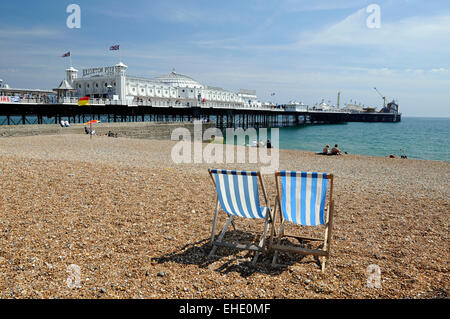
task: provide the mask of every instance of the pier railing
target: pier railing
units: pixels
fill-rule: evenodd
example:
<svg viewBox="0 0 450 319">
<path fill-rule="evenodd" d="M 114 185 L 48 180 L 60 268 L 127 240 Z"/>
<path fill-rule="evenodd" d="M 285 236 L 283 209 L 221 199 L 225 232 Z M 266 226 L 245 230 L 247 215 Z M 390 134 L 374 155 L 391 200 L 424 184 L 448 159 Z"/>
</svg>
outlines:
<svg viewBox="0 0 450 319">
<path fill-rule="evenodd" d="M 170 108 L 191 108 L 193 107 L 205 109 L 212 108 L 228 109 L 247 110 L 260 110 L 283 111 L 285 109 L 273 106 L 252 106 L 235 103 L 215 101 L 203 102 L 191 101 L 180 103 L 167 100 L 162 100 L 156 99 L 148 101 L 109 100 L 109 99 L 95 98 L 89 100 L 89 105 L 98 106 L 117 105 L 121 106 L 138 107 L 144 106 L 163 108 L 161 107 Z M 63 98 L 50 99 L 46 98 L 23 98 L 14 104 L 50 105 L 54 104 L 63 105 L 78 105 L 78 98 L 68 97 Z"/>
</svg>

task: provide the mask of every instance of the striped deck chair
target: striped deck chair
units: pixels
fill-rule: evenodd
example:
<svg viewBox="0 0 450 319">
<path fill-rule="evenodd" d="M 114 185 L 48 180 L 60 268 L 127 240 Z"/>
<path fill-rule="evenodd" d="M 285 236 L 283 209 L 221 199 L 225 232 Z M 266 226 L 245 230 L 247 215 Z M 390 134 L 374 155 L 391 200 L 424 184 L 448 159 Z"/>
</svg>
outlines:
<svg viewBox="0 0 450 319">
<path fill-rule="evenodd" d="M 244 250 L 255 251 L 253 262 L 255 264 L 261 252 L 264 252 L 266 235 L 268 231 L 268 227 L 272 220 L 270 205 L 260 172 L 233 171 L 209 169 L 209 173 L 212 179 L 216 189 L 217 196 L 215 212 L 212 229 L 211 240 L 212 250 L 209 255 L 209 258 L 214 255 L 218 246 L 234 248 Z M 224 242 L 223 239 L 231 223 L 236 230 L 234 222 L 235 217 L 250 219 L 265 219 L 263 234 L 258 244 L 245 245 L 237 243 Z M 219 211 L 220 207 L 229 217 L 217 239 L 216 238 L 216 230 Z M 260 206 L 258 186 L 258 179 L 259 179 L 266 205 L 266 207 Z"/>
<path fill-rule="evenodd" d="M 277 208 L 281 211 L 280 215 L 281 223 L 278 239 L 274 233 L 274 227 L 272 227 L 272 235 L 269 244 L 270 249 L 275 252 L 273 257 L 272 266 L 276 266 L 279 251 L 285 251 L 297 253 L 305 255 L 314 255 L 318 258 L 323 257 L 321 264 L 322 266 L 322 271 L 325 271 L 326 262 L 330 254 L 330 245 L 333 222 L 334 202 L 332 197 L 333 187 L 333 175 L 317 173 L 303 173 L 282 171 L 275 174 L 277 193 L 275 208 L 274 219 L 276 219 L 277 213 Z M 325 234 L 324 239 L 308 238 L 285 235 L 284 230 L 286 221 L 302 226 L 325 226 Z M 282 245 L 281 241 L 283 237 L 289 237 L 298 239 L 301 242 L 323 241 L 323 246 L 316 249 L 310 249 L 286 244 Z M 327 210 L 326 207 L 327 188 L 330 190 L 329 204 Z M 279 181 L 281 178 L 281 197 L 280 194 Z"/>
</svg>

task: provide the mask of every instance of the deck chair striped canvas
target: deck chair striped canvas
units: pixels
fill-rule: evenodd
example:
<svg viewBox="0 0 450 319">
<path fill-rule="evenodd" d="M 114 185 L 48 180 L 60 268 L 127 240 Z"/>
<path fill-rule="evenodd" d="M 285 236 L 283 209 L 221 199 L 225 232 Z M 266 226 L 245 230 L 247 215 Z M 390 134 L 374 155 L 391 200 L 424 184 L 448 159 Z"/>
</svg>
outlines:
<svg viewBox="0 0 450 319">
<path fill-rule="evenodd" d="M 281 211 L 280 215 L 281 223 L 279 234 L 275 239 L 274 230 L 272 226 L 272 235 L 269 243 L 270 249 L 274 251 L 274 255 L 272 265 L 276 266 L 279 251 L 285 251 L 307 255 L 312 255 L 323 258 L 321 263 L 322 267 L 322 271 L 325 271 L 325 265 L 330 253 L 330 245 L 333 222 L 334 202 L 332 197 L 333 187 L 333 175 L 317 173 L 303 173 L 282 171 L 275 174 L 277 193 L 275 208 L 274 219 L 276 219 L 277 213 L 277 209 Z M 308 238 L 285 235 L 284 230 L 286 221 L 302 226 L 308 226 L 312 227 L 325 226 L 325 234 L 324 239 Z M 289 237 L 298 239 L 301 242 L 323 241 L 323 246 L 316 249 L 312 249 L 286 244 L 282 245 L 281 241 L 283 237 Z M 326 209 L 326 199 L 328 188 L 330 191 L 329 204 Z M 280 195 L 279 181 L 281 178 L 281 193 Z"/>
<path fill-rule="evenodd" d="M 209 257 L 214 255 L 218 246 L 234 248 L 242 250 L 256 251 L 252 264 L 255 264 L 260 253 L 264 252 L 266 235 L 268 231 L 268 227 L 272 220 L 270 205 L 260 172 L 233 171 L 209 169 L 209 172 L 215 186 L 217 195 L 216 205 L 211 236 L 211 243 L 213 247 Z M 264 231 L 258 244 L 244 245 L 245 244 L 223 242 L 223 239 L 231 223 L 235 229 L 234 219 L 238 217 L 249 219 L 265 219 Z M 218 216 L 220 208 L 229 216 L 228 219 L 216 240 L 216 231 Z M 262 207 L 260 203 L 258 187 L 258 180 L 259 180 L 266 204 L 266 207 Z"/>
</svg>

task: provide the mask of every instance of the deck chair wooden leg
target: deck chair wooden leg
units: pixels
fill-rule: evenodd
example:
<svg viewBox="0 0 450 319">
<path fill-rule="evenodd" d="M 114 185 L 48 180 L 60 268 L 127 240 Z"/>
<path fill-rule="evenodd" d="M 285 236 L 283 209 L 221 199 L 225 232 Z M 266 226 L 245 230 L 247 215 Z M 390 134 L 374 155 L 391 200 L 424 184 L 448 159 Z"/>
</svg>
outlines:
<svg viewBox="0 0 450 319">
<path fill-rule="evenodd" d="M 271 225 L 270 238 L 269 245 L 269 249 L 270 251 L 273 244 L 273 241 L 276 235 L 276 229 L 275 221 L 276 217 L 278 200 L 275 201 L 275 206 L 273 212 L 273 214 L 271 214 L 271 220 L 272 220 Z"/>
<path fill-rule="evenodd" d="M 271 216 L 267 215 L 266 216 L 263 234 L 259 243 L 258 246 L 262 248 L 264 247 L 266 236 L 268 229 L 269 220 L 271 219 Z M 253 265 L 255 265 L 259 256 L 262 253 L 258 251 L 255 254 L 255 256 L 252 262 Z M 271 214 L 270 209 L 271 208 L 266 208 L 266 214 Z"/>
<path fill-rule="evenodd" d="M 327 224 L 325 231 L 325 237 L 323 245 L 323 250 L 326 251 L 328 250 L 328 240 L 329 224 Z M 328 258 L 324 256 L 323 258 L 322 256 L 321 267 L 322 272 L 326 271 L 325 270 L 326 263 L 327 259 Z"/>
<path fill-rule="evenodd" d="M 224 236 L 228 228 L 233 221 L 234 217 L 234 216 L 231 215 L 227 221 L 219 236 L 217 240 L 217 242 L 222 242 Z M 215 253 L 217 249 L 217 245 L 215 245 L 215 241 L 213 241 L 213 247 L 208 257 L 209 258 L 211 258 Z"/>
<path fill-rule="evenodd" d="M 217 220 L 220 207 L 219 198 L 217 197 L 216 201 L 216 205 L 214 218 L 213 223 L 211 237 L 211 246 L 213 246 L 214 238 L 215 240 L 215 235 L 217 224 Z"/>
<path fill-rule="evenodd" d="M 269 245 L 269 249 L 272 250 L 273 243 L 276 238 L 276 225 L 275 223 L 277 215 L 277 212 L 279 200 L 278 195 L 275 201 L 275 205 L 272 217 L 273 217 L 272 222 L 271 229 L 271 233 Z M 278 252 L 276 251 L 275 250 L 272 262 L 272 266 L 274 266 L 276 263 Z M 281 211 L 280 214 L 281 216 Z"/>
<path fill-rule="evenodd" d="M 283 220 L 281 224 L 279 235 L 279 237 L 277 239 L 277 244 L 278 246 L 281 242 L 282 238 L 284 234 L 285 221 Z M 278 250 L 275 250 L 272 262 L 272 267 L 275 267 L 277 265 L 278 253 L 279 253 Z"/>
<path fill-rule="evenodd" d="M 326 263 L 327 261 L 327 257 L 323 257 L 321 264 L 321 268 L 322 272 L 325 272 Z"/>
<path fill-rule="evenodd" d="M 324 245 L 323 250 L 326 251 L 328 255 L 323 257 L 322 264 L 322 272 L 326 271 L 325 270 L 327 260 L 329 256 L 332 234 L 333 221 L 334 211 L 334 201 L 331 201 L 329 208 L 329 216 L 328 223 L 326 228 L 325 233 Z"/>
</svg>

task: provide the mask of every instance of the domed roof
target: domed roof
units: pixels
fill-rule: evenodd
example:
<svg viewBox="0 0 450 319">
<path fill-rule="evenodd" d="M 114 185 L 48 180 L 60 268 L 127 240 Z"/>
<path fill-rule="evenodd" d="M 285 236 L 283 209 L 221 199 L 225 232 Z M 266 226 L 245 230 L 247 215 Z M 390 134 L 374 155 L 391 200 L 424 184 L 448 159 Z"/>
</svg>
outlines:
<svg viewBox="0 0 450 319">
<path fill-rule="evenodd" d="M 70 85 L 66 79 L 64 79 L 60 84 L 58 88 L 54 90 L 74 90 L 72 86 Z"/>
<path fill-rule="evenodd" d="M 171 86 L 176 87 L 198 88 L 204 88 L 204 86 L 195 80 L 188 76 L 176 73 L 174 69 L 171 73 L 155 78 L 156 81 L 171 85 Z"/>
<path fill-rule="evenodd" d="M 127 66 L 121 61 L 119 63 L 114 66 L 117 67 L 126 69 L 129 67 Z"/>
</svg>

